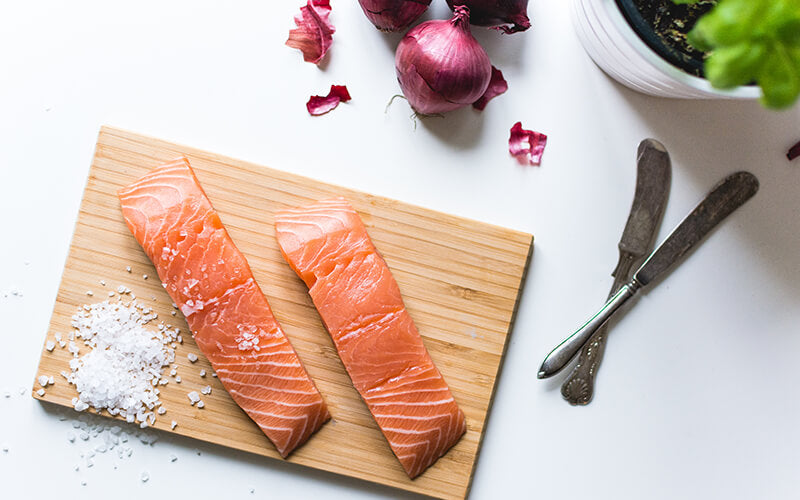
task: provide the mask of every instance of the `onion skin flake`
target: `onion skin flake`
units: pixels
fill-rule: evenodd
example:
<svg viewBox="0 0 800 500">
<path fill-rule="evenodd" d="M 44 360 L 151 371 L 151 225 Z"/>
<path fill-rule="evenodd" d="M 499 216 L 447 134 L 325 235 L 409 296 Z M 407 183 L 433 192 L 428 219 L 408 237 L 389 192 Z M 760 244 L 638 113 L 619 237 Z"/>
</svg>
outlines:
<svg viewBox="0 0 800 500">
<path fill-rule="evenodd" d="M 293 19 L 298 28 L 290 30 L 286 45 L 299 50 L 303 53 L 304 61 L 319 64 L 326 54 L 332 43 L 332 35 L 336 30 L 328 19 L 331 9 L 329 0 L 308 0 L 307 5 L 300 8 L 300 14 Z"/>
<path fill-rule="evenodd" d="M 512 127 L 510 131 L 509 146 L 509 153 L 516 158 L 521 165 L 532 165 L 537 166 L 541 164 L 542 157 L 547 141 L 547 135 L 537 132 L 523 129 L 521 122 L 517 122 Z"/>
<path fill-rule="evenodd" d="M 317 116 L 328 113 L 330 111 L 336 108 L 340 102 L 346 102 L 352 99 L 345 85 L 332 85 L 327 96 L 321 96 L 317 95 L 311 96 L 306 105 L 308 112 L 313 116 Z"/>
</svg>

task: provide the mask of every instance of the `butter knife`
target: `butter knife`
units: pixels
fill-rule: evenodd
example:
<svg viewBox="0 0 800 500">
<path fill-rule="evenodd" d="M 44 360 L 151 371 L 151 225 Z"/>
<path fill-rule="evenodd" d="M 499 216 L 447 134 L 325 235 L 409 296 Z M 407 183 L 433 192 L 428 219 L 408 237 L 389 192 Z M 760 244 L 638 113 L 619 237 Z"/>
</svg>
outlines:
<svg viewBox="0 0 800 500">
<path fill-rule="evenodd" d="M 619 258 L 616 269 L 612 273 L 614 280 L 608 300 L 631 278 L 633 273 L 652 250 L 668 198 L 671 178 L 671 164 L 667 150 L 662 144 L 654 139 L 645 139 L 639 144 L 637 152 L 637 170 L 635 194 L 626 225 L 618 245 L 619 251 Z M 562 395 L 571 405 L 586 405 L 591 401 L 594 390 L 594 380 L 604 353 L 608 324 L 597 330 L 583 347 L 578 357 L 578 362 L 570 375 L 563 384 L 561 390 Z"/>
<path fill-rule="evenodd" d="M 679 261 L 686 253 L 699 243 L 708 232 L 729 215 L 753 196 L 758 191 L 759 183 L 755 176 L 748 172 L 737 172 L 727 177 L 714 188 L 647 259 L 628 282 L 608 301 L 604 307 L 572 335 L 556 347 L 544 360 L 537 375 L 539 379 L 548 378 L 561 370 L 586 342 L 616 311 L 642 288 L 648 285 Z"/>
</svg>

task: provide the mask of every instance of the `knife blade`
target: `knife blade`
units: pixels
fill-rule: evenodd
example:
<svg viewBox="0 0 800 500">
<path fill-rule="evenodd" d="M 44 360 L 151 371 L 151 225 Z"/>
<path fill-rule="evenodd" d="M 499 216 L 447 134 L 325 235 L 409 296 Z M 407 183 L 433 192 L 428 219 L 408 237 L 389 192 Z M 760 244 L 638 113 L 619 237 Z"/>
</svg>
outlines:
<svg viewBox="0 0 800 500">
<path fill-rule="evenodd" d="M 670 157 L 664 145 L 654 139 L 646 139 L 640 142 L 637 151 L 637 172 L 634 198 L 623 233 L 618 245 L 619 257 L 617 265 L 611 276 L 615 278 L 608 297 L 609 299 L 632 277 L 632 273 L 652 250 L 668 197 L 671 178 L 671 168 Z M 582 348 L 576 365 L 569 377 L 564 382 L 561 389 L 562 396 L 572 405 L 585 405 L 591 401 L 594 390 L 594 380 L 605 349 L 607 324 L 596 331 Z"/>
<path fill-rule="evenodd" d="M 619 291 L 607 302 L 603 308 L 577 331 L 560 344 L 545 358 L 537 375 L 540 379 L 549 377 L 560 371 L 594 333 L 626 302 L 640 290 L 673 266 L 691 249 L 699 243 L 708 232 L 749 199 L 758 191 L 759 183 L 755 176 L 748 172 L 737 172 L 729 176 L 717 185 L 648 258 L 634 274 L 632 279 L 621 287 Z"/>
</svg>

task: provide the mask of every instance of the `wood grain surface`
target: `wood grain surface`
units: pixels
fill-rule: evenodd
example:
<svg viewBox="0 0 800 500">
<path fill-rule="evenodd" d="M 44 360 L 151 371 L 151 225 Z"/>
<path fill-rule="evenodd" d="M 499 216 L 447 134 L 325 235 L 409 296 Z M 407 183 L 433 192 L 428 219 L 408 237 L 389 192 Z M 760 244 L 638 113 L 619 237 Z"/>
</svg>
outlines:
<svg viewBox="0 0 800 500">
<path fill-rule="evenodd" d="M 532 249 L 533 237 L 527 234 L 453 216 L 198 150 L 104 126 L 100 134 L 46 340 L 53 340 L 56 332 L 69 335 L 71 317 L 81 305 L 120 298 L 107 296 L 120 285 L 128 286 L 140 301 L 152 307 L 166 323 L 186 329 L 184 318 L 174 310 L 155 270 L 124 223 L 115 191 L 164 162 L 185 154 L 235 243 L 244 253 L 275 314 L 329 406 L 333 419 L 288 458 L 289 462 L 441 498 L 464 498 L 468 492 L 498 375 Z M 407 477 L 349 379 L 307 293 L 307 289 L 282 258 L 274 236 L 273 214 L 278 210 L 333 196 L 344 196 L 358 210 L 374 242 L 394 274 L 410 312 L 433 359 L 467 417 L 468 432 L 445 456 L 414 481 Z M 282 460 L 268 439 L 232 400 L 217 379 L 211 377 L 211 367 L 187 333 L 175 353 L 181 382 L 159 387 L 166 414 L 158 417 L 154 428 Z M 37 375 L 54 375 L 57 382 L 39 397 L 35 381 L 33 397 L 69 407 L 77 391 L 58 374 L 69 369 L 70 352 L 57 346 L 51 353 L 43 348 Z M 213 389 L 202 409 L 190 405 L 186 393 L 210 385 Z M 186 357 L 192 352 L 201 358 L 193 364 Z M 174 430 L 169 430 L 172 419 L 179 423 Z M 81 342 L 80 356 L 89 351 Z M 202 368 L 209 374 L 200 378 Z"/>
</svg>

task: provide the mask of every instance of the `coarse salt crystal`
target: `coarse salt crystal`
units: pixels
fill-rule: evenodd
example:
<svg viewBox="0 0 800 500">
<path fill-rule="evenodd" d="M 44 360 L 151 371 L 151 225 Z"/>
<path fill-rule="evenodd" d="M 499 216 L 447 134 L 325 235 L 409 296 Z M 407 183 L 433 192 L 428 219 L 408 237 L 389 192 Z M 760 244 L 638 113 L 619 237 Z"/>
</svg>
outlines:
<svg viewBox="0 0 800 500">
<path fill-rule="evenodd" d="M 187 356 L 188 360 L 193 363 L 197 361 L 198 360 L 198 356 L 197 355 L 193 353 L 188 353 Z"/>
<path fill-rule="evenodd" d="M 48 377 L 48 383 L 49 385 L 53 385 L 55 382 L 54 375 L 53 377 L 52 375 Z"/>
<path fill-rule="evenodd" d="M 62 340 L 62 334 L 60 332 L 56 332 L 54 335 L 55 340 L 59 342 Z"/>
<path fill-rule="evenodd" d="M 169 458 L 171 462 L 173 462 L 177 461 L 178 457 L 174 454 L 170 454 Z"/>
<path fill-rule="evenodd" d="M 108 294 L 109 297 L 113 297 L 115 294 L 115 292 L 111 291 L 109 291 Z"/>
<path fill-rule="evenodd" d="M 201 399 L 199 402 L 198 400 L 197 407 L 200 408 L 204 408 L 204 404 L 205 405 L 203 401 Z"/>
<path fill-rule="evenodd" d="M 177 383 L 181 383 L 181 378 L 180 376 L 176 376 L 175 378 L 175 382 Z"/>
<path fill-rule="evenodd" d="M 148 275 L 147 274 L 143 274 L 142 277 L 145 281 L 146 280 L 148 279 Z"/>
<path fill-rule="evenodd" d="M 51 340 L 47 340 L 46 342 L 46 346 L 45 347 L 47 351 L 52 352 L 54 349 L 56 344 L 55 342 Z"/>
<path fill-rule="evenodd" d="M 93 296 L 93 292 L 89 290 L 90 291 L 86 291 L 86 295 L 89 296 Z"/>
<path fill-rule="evenodd" d="M 40 389 L 36 391 L 37 393 L 40 397 L 45 395 L 46 391 L 44 389 Z"/>
<path fill-rule="evenodd" d="M 130 273 L 132 272 L 131 266 L 127 266 L 126 269 L 127 272 Z"/>
<path fill-rule="evenodd" d="M 102 286 L 106 286 L 106 284 L 105 280 L 100 280 L 99 282 Z"/>
<path fill-rule="evenodd" d="M 211 386 L 208 385 L 201 389 L 201 393 L 205 395 L 211 394 L 212 390 Z"/>
<path fill-rule="evenodd" d="M 167 410 L 163 407 L 160 407 L 157 411 L 158 414 L 161 415 L 165 414 Z"/>
<path fill-rule="evenodd" d="M 206 372 L 203 368 L 203 370 L 201 370 L 199 374 L 201 378 L 206 376 Z"/>
<path fill-rule="evenodd" d="M 75 409 L 80 411 L 93 407 L 99 411 L 105 409 L 112 415 L 121 415 L 130 423 L 139 422 L 142 428 L 155 423 L 155 413 L 146 412 L 145 408 L 154 408 L 159 401 L 158 390 L 154 388 L 161 378 L 161 371 L 174 360 L 174 351 L 166 345 L 165 327 L 158 330 L 145 327 L 154 317 L 141 311 L 140 304 L 135 301 L 110 303 L 106 301 L 81 308 L 72 318 L 72 324 L 75 329 L 70 335 L 75 335 L 91 348 L 88 354 L 77 359 L 78 347 L 74 342 L 70 342 L 70 350 L 75 356 L 70 365 L 72 372 L 68 380 L 77 387 L 80 397 L 74 403 Z"/>
<path fill-rule="evenodd" d="M 40 375 L 37 380 L 39 384 L 43 387 L 46 387 L 48 384 L 49 380 L 47 376 L 45 375 Z"/>
<path fill-rule="evenodd" d="M 199 395 L 196 391 L 192 391 L 187 394 L 187 396 L 190 401 L 191 405 L 193 405 L 199 401 L 200 401 L 200 399 Z"/>
<path fill-rule="evenodd" d="M 126 292 L 126 288 L 124 285 L 120 285 L 117 289 L 117 293 L 122 294 L 123 294 Z"/>
<path fill-rule="evenodd" d="M 150 477 L 148 472 L 142 472 L 140 476 L 141 482 L 145 483 L 146 482 L 148 481 Z"/>
<path fill-rule="evenodd" d="M 175 427 L 179 424 L 177 422 L 173 420 L 170 425 L 172 431 L 173 429 L 174 431 Z"/>
</svg>

